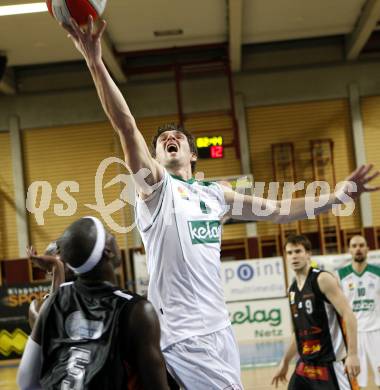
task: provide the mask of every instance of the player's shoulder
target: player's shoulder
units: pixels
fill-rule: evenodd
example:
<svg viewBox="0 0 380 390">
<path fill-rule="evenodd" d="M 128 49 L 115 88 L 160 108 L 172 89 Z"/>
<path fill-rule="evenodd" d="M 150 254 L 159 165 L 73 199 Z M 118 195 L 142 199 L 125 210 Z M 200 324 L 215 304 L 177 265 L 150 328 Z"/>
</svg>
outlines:
<svg viewBox="0 0 380 390">
<path fill-rule="evenodd" d="M 378 265 L 372 264 L 368 264 L 366 270 L 368 272 L 379 277 L 380 277 L 380 267 Z"/>
<path fill-rule="evenodd" d="M 339 277 L 340 280 L 342 280 L 354 273 L 354 272 L 353 268 L 351 264 L 346 265 L 346 266 L 339 269 L 338 269 L 337 273 Z"/>
<path fill-rule="evenodd" d="M 141 301 L 146 299 L 140 295 L 132 292 L 128 290 L 121 289 L 117 289 L 113 291 L 113 294 L 118 297 L 122 300 L 127 301 L 133 303 Z"/>
</svg>

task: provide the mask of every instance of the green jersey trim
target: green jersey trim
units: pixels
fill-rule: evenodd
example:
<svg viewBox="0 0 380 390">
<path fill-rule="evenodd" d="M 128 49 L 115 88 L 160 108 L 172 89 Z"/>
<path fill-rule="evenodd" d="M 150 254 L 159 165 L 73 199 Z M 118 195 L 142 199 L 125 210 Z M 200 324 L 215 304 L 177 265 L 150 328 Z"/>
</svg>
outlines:
<svg viewBox="0 0 380 390">
<path fill-rule="evenodd" d="M 348 276 L 352 273 L 354 273 L 354 271 L 352 267 L 352 265 L 348 265 L 343 268 L 339 269 L 338 272 L 340 279 L 341 280 L 342 280 Z"/>
<path fill-rule="evenodd" d="M 206 186 L 207 187 L 216 184 L 215 182 L 203 181 L 198 181 L 193 178 L 191 178 L 187 180 L 183 179 L 181 176 L 173 175 L 175 174 L 170 174 L 171 177 L 175 179 L 183 182 L 186 183 L 190 184 L 197 183 L 200 185 Z"/>
<path fill-rule="evenodd" d="M 189 184 L 193 184 L 196 180 L 193 177 L 188 180 L 183 179 L 182 177 L 177 175 L 171 174 L 170 175 L 171 177 L 175 179 Z"/>
<path fill-rule="evenodd" d="M 359 277 L 363 276 L 366 272 L 369 272 L 376 275 L 380 277 L 380 267 L 371 264 L 367 264 L 363 271 L 359 273 L 355 271 L 351 264 L 339 270 L 338 273 L 341 280 L 342 280 L 348 276 L 352 273 Z"/>
<path fill-rule="evenodd" d="M 376 275 L 380 277 L 380 267 L 377 266 L 372 264 L 368 264 L 366 268 L 366 272 L 367 271 Z"/>
</svg>

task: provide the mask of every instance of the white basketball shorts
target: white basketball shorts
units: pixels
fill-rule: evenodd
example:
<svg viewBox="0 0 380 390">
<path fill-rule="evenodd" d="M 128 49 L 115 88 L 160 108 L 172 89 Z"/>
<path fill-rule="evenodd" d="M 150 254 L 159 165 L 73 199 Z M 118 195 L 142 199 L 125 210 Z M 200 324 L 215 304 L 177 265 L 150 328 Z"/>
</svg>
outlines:
<svg viewBox="0 0 380 390">
<path fill-rule="evenodd" d="M 380 375 L 379 371 L 380 365 L 380 329 L 375 331 L 367 332 L 358 332 L 358 351 L 360 362 L 360 368 L 361 370 L 357 380 L 360 387 L 367 387 L 368 381 L 368 360 L 371 365 L 373 372 L 374 379 L 377 386 L 380 386 Z"/>
<path fill-rule="evenodd" d="M 174 344 L 166 348 L 163 352 L 169 372 L 183 389 L 190 390 L 243 390 L 240 377 L 240 358 L 237 343 L 231 327 L 231 326 L 213 333 L 201 336 L 195 336 Z"/>
</svg>

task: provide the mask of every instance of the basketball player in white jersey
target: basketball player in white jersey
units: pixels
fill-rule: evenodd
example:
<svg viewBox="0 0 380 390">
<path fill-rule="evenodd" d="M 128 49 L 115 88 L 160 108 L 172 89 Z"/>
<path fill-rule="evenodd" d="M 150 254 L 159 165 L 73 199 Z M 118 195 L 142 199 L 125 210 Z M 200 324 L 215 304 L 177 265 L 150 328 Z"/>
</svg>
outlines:
<svg viewBox="0 0 380 390">
<path fill-rule="evenodd" d="M 102 20 L 96 32 L 90 17 L 88 28 L 82 31 L 73 20 L 71 25 L 65 27 L 74 43 L 85 59 L 92 76 L 103 107 L 112 125 L 120 137 L 127 167 L 134 177 L 138 194 L 136 209 L 136 220 L 146 249 L 149 275 L 148 297 L 158 312 L 162 331 L 161 346 L 170 372 L 183 388 L 192 390 L 215 389 L 241 389 L 239 352 L 232 330 L 224 299 L 220 273 L 221 218 L 230 215 L 245 220 L 267 220 L 282 222 L 307 218 L 305 199 L 298 198 L 292 201 L 289 215 L 280 215 L 281 202 L 237 194 L 214 183 L 205 183 L 194 180 L 192 176 L 197 154 L 192 136 L 181 128 L 167 126 L 160 129 L 155 139 L 155 147 L 152 155 L 124 98 L 110 76 L 101 58 L 101 37 L 107 24 Z M 358 190 L 355 194 L 346 186 L 341 192 L 353 198 L 364 191 L 375 190 L 365 186 L 378 173 L 370 174 L 371 166 L 362 166 L 348 178 L 356 184 Z M 316 214 L 330 210 L 333 204 L 341 202 L 334 193 L 325 195 L 325 204 L 314 209 Z M 270 212 L 260 216 L 256 210 L 266 208 Z M 141 172 L 148 172 L 143 182 L 139 179 Z M 233 210 L 233 204 L 239 205 Z"/>
<path fill-rule="evenodd" d="M 358 342 L 361 371 L 358 377 L 358 385 L 363 388 L 367 386 L 368 380 L 368 361 L 370 362 L 373 372 L 376 385 L 380 387 L 380 375 L 379 371 L 380 363 L 380 267 L 374 265 L 368 264 L 367 259 L 368 248 L 367 243 L 364 237 L 358 235 L 351 238 L 349 245 L 349 251 L 352 257 L 352 263 L 339 270 L 338 273 L 344 293 L 348 299 L 356 316 L 358 325 Z"/>
</svg>

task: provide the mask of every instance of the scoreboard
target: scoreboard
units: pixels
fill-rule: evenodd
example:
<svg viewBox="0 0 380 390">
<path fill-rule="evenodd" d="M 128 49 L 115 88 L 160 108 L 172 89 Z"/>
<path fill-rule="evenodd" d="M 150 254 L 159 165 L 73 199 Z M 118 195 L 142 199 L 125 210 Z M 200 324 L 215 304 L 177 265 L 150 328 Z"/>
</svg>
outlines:
<svg viewBox="0 0 380 390">
<path fill-rule="evenodd" d="M 203 137 L 197 137 L 196 142 L 198 153 L 199 158 L 207 159 L 211 158 L 212 159 L 216 159 L 223 158 L 224 154 L 223 137 L 221 136 L 215 136 L 211 137 L 205 136 Z"/>
</svg>

